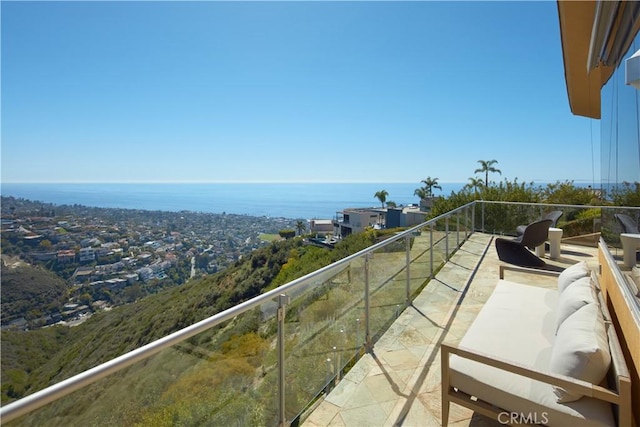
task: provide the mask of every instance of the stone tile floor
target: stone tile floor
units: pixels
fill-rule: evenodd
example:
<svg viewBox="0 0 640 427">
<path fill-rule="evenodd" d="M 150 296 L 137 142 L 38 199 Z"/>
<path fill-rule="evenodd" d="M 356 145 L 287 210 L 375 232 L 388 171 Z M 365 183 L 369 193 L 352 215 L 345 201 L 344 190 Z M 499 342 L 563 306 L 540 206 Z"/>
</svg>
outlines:
<svg viewBox="0 0 640 427">
<path fill-rule="evenodd" d="M 499 261 L 493 244 L 494 236 L 475 232 L 461 247 L 389 329 L 374 345 L 373 353 L 366 353 L 304 421 L 302 425 L 308 427 L 331 426 L 363 427 L 386 426 L 409 426 L 422 427 L 441 426 L 440 347 L 441 342 L 458 343 L 492 292 L 499 278 Z M 550 268 L 562 269 L 581 260 L 586 260 L 594 269 L 598 264 L 596 248 L 563 244 L 561 257 L 556 260 L 545 259 Z M 449 420 L 450 427 L 499 427 L 499 423 L 458 405 L 452 403 Z M 541 286 L 556 286 L 553 278 L 507 272 L 516 275 L 524 283 L 534 281 Z"/>
</svg>

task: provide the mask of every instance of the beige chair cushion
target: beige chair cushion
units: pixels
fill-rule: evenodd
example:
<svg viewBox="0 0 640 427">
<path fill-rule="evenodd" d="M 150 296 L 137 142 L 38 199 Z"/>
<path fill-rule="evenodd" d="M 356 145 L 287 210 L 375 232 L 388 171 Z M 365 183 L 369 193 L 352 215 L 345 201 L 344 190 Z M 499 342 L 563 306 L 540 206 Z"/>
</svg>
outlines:
<svg viewBox="0 0 640 427">
<path fill-rule="evenodd" d="M 561 324 L 552 347 L 550 363 L 550 370 L 555 373 L 586 381 L 592 384 L 598 384 L 602 381 L 608 370 L 611 362 L 605 324 L 598 304 L 591 303 L 584 306 L 568 317 Z M 570 392 L 560 387 L 554 387 L 554 392 L 558 398 L 559 403 L 573 402 L 581 398 L 581 394 Z"/>
<path fill-rule="evenodd" d="M 555 289 L 547 289 L 500 280 L 492 294 L 460 342 L 460 346 L 516 362 L 543 372 L 549 372 L 550 358 L 557 328 L 555 311 L 559 296 Z M 496 368 L 452 355 L 450 361 L 450 380 L 453 387 L 493 405 L 515 413 L 527 413 L 544 414 L 552 426 L 578 425 L 584 427 L 616 426 L 610 406 L 607 402 L 588 397 L 566 404 L 558 403 L 553 386 Z"/>
<path fill-rule="evenodd" d="M 590 272 L 587 265 L 586 261 L 581 261 L 567 268 L 559 275 L 558 280 L 558 292 L 561 293 L 572 283 L 577 280 L 583 277 L 589 276 Z"/>
<path fill-rule="evenodd" d="M 592 281 L 590 277 L 584 277 L 573 282 L 560 294 L 555 314 L 556 314 L 556 333 L 560 326 L 567 318 L 585 305 L 591 303 L 597 303 L 597 299 Z"/>
</svg>

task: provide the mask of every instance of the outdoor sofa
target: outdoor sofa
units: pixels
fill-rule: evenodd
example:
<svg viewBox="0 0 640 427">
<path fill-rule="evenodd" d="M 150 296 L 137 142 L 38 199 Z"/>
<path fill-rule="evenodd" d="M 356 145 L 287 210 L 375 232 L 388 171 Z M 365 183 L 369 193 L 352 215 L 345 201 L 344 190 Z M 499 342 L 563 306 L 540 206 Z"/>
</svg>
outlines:
<svg viewBox="0 0 640 427">
<path fill-rule="evenodd" d="M 595 274 L 589 271 L 584 261 L 565 269 L 562 273 L 527 269 L 532 274 L 558 275 L 558 289 L 551 289 L 504 280 L 504 270 L 524 270 L 518 267 L 501 266 L 500 279 L 495 289 L 458 345 L 443 344 L 441 348 L 442 390 L 442 425 L 447 426 L 451 401 L 506 424 L 538 424 L 552 426 L 631 426 L 631 390 L 629 374 L 607 307 L 602 298 Z"/>
</svg>

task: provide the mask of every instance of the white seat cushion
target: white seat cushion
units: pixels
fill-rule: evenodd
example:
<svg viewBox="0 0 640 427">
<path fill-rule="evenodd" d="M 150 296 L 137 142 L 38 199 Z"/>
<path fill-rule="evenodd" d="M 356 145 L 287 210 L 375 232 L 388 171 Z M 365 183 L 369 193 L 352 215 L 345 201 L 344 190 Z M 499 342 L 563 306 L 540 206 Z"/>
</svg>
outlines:
<svg viewBox="0 0 640 427">
<path fill-rule="evenodd" d="M 584 306 L 568 317 L 560 326 L 551 352 L 550 368 L 552 372 L 586 381 L 593 384 L 599 384 L 604 378 L 609 368 L 611 361 L 611 356 L 609 350 L 606 328 L 598 303 L 591 303 Z M 554 391 L 558 398 L 558 402 L 570 402 L 580 399 L 583 395 L 567 391 L 560 387 L 555 387 Z"/>
<path fill-rule="evenodd" d="M 573 282 L 560 294 L 556 311 L 556 331 L 567 318 L 585 305 L 591 303 L 597 303 L 597 299 L 594 286 L 590 277 L 584 277 Z"/>
<path fill-rule="evenodd" d="M 558 278 L 558 291 L 561 293 L 572 283 L 577 280 L 590 274 L 590 271 L 586 262 L 587 261 L 581 261 L 567 268 L 561 272 Z"/>
<path fill-rule="evenodd" d="M 500 280 L 493 293 L 476 318 L 461 341 L 460 346 L 506 359 L 545 372 L 549 372 L 549 364 L 556 331 L 556 318 L 555 309 L 558 299 L 558 291 L 551 289 L 546 289 Z M 544 413 L 550 426 L 578 425 L 583 426 L 615 426 L 610 404 L 587 396 L 577 401 L 564 404 L 558 403 L 554 388 L 550 385 L 453 355 L 450 359 L 450 380 L 453 387 L 507 411 L 526 414 L 536 413 L 539 421 Z"/>
</svg>

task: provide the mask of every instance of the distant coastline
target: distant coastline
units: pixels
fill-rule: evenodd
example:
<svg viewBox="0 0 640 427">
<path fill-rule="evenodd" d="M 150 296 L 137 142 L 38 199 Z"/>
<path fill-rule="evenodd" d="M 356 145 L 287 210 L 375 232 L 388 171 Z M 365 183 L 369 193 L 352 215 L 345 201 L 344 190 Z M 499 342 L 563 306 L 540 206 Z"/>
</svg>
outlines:
<svg viewBox="0 0 640 427">
<path fill-rule="evenodd" d="M 337 212 L 346 208 L 379 206 L 379 201 L 372 195 L 383 188 L 389 193 L 387 200 L 405 205 L 420 203 L 414 192 L 421 183 L 303 183 L 299 184 L 281 183 L 205 183 L 200 184 L 172 183 L 168 184 L 110 183 L 36 183 L 1 183 L 1 196 L 10 196 L 60 205 L 71 204 L 111 208 L 175 211 L 185 211 L 244 214 L 258 216 L 311 219 L 316 218 L 333 218 Z M 440 183 L 442 191 L 436 190 L 434 195 L 447 195 L 462 188 L 465 183 Z"/>
</svg>

